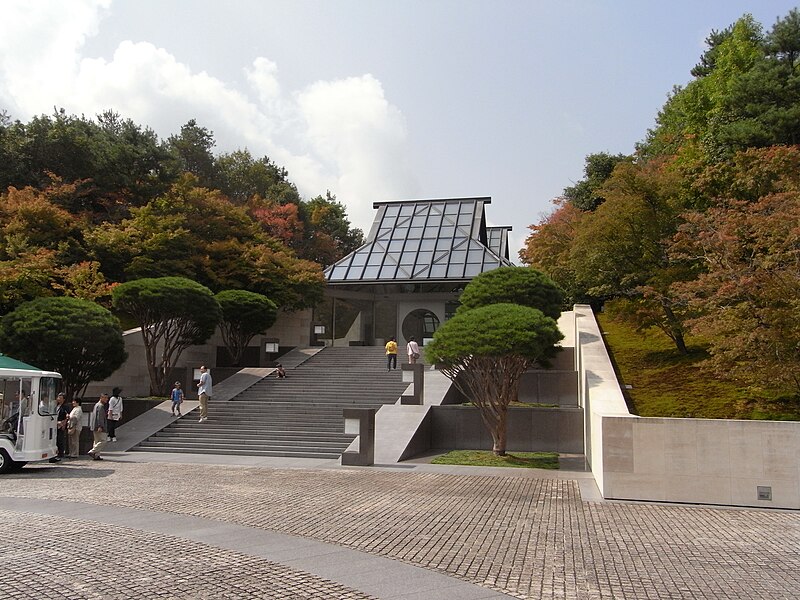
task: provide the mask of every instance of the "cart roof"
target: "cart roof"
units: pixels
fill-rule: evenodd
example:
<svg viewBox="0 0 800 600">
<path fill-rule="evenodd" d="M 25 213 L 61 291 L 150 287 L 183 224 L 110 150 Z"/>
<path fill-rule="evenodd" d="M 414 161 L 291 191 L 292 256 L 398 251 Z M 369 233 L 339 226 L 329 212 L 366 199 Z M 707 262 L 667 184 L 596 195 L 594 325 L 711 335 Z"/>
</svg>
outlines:
<svg viewBox="0 0 800 600">
<path fill-rule="evenodd" d="M 29 372 L 27 373 L 12 373 L 15 375 L 32 375 L 36 374 L 40 375 L 61 377 L 56 373 L 43 370 L 7 356 L 0 354 L 0 369 L 11 371 L 24 372 Z"/>
</svg>

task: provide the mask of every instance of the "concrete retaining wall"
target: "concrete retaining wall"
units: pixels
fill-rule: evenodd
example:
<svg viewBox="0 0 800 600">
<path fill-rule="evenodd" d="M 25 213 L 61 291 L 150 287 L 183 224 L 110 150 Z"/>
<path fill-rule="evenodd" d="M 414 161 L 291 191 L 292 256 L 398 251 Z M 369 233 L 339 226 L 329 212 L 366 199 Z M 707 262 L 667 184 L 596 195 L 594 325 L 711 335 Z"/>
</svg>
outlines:
<svg viewBox="0 0 800 600">
<path fill-rule="evenodd" d="M 643 418 L 629 414 L 604 345 L 600 330 L 589 306 L 575 305 L 576 364 L 579 372 L 579 401 L 586 414 L 586 454 L 599 489 L 605 498 L 787 508 L 800 509 L 800 422 L 788 422 L 699 419 Z M 771 494 L 771 499 L 759 498 L 759 492 Z"/>
<path fill-rule="evenodd" d="M 581 409 L 510 407 L 508 417 L 507 450 L 512 451 L 549 451 L 565 453 L 583 453 L 583 415 Z M 468 449 L 491 450 L 493 444 L 491 436 L 482 421 L 478 408 L 470 406 L 432 406 L 430 414 L 431 447 L 437 449 Z"/>
</svg>

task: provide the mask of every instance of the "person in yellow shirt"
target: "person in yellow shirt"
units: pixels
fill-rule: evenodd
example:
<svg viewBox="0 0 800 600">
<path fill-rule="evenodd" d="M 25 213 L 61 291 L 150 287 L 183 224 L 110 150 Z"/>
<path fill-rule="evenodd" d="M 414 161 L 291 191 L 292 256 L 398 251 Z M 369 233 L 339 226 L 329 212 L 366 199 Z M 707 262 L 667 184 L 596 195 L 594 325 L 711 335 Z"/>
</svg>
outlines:
<svg viewBox="0 0 800 600">
<path fill-rule="evenodd" d="M 393 336 L 385 345 L 387 360 L 387 371 L 397 368 L 397 354 L 398 346 L 395 338 Z"/>
</svg>

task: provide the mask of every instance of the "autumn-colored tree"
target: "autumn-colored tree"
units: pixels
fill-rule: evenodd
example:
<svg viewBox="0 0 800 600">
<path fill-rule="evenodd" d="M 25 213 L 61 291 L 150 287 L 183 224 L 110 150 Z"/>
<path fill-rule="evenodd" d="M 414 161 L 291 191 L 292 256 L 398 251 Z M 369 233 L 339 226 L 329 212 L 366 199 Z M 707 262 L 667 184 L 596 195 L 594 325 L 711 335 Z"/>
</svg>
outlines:
<svg viewBox="0 0 800 600">
<path fill-rule="evenodd" d="M 325 197 L 319 196 L 301 204 L 300 208 L 301 216 L 305 224 L 306 233 L 303 248 L 298 252 L 302 258 L 316 262 L 324 266 L 330 265 L 359 247 L 363 244 L 363 232 L 357 228 L 352 228 L 347 216 L 345 207 L 328 192 Z"/>
<path fill-rule="evenodd" d="M 198 282 L 213 290 L 245 289 L 266 295 L 283 307 L 298 308 L 312 305 L 321 295 L 324 283 L 320 266 L 297 258 L 290 249 L 277 240 L 265 234 L 259 225 L 247 213 L 247 209 L 233 204 L 220 192 L 198 187 L 196 178 L 187 173 L 164 195 L 138 209 L 132 209 L 132 217 L 117 225 L 107 224 L 88 235 L 87 240 L 103 267 L 103 271 L 113 282 L 145 277 L 182 276 Z"/>
<path fill-rule="evenodd" d="M 283 204 L 273 201 L 266 201 L 257 196 L 249 202 L 249 212 L 269 236 L 282 241 L 286 246 L 295 250 L 302 248 L 304 235 L 304 226 L 299 214 L 299 208 L 297 204 L 289 203 Z"/>
<path fill-rule="evenodd" d="M 687 216 L 687 224 L 682 228 L 681 239 L 703 259 L 706 269 L 696 280 L 685 284 L 681 287 L 687 302 L 701 314 L 689 322 L 690 328 L 709 341 L 711 363 L 721 375 L 735 377 L 750 384 L 767 387 L 777 384 L 791 387 L 800 394 L 800 271 L 800 193 L 785 193 L 768 196 L 755 203 L 732 201 L 726 206 Z"/>
<path fill-rule="evenodd" d="M 79 298 L 92 301 L 106 308 L 110 308 L 112 292 L 114 285 L 107 282 L 103 274 L 100 270 L 100 264 L 95 261 L 82 261 L 82 262 L 64 266 L 55 269 L 55 280 L 52 284 L 53 289 L 61 295 Z"/>
<path fill-rule="evenodd" d="M 40 248 L 35 250 L 17 252 L 7 260 L 0 260 L 0 313 L 4 314 L 12 310 L 24 302 L 37 298 L 53 295 L 52 284 L 56 276 L 55 271 L 56 267 L 55 252 L 47 249 Z"/>
<path fill-rule="evenodd" d="M 571 303 L 588 301 L 586 291 L 578 286 L 572 259 L 572 247 L 584 212 L 563 197 L 554 201 L 555 209 L 537 224 L 529 226 L 531 232 L 525 242 L 525 246 L 521 249 L 519 255 L 522 262 L 546 274 L 564 290 L 567 301 Z"/>
</svg>

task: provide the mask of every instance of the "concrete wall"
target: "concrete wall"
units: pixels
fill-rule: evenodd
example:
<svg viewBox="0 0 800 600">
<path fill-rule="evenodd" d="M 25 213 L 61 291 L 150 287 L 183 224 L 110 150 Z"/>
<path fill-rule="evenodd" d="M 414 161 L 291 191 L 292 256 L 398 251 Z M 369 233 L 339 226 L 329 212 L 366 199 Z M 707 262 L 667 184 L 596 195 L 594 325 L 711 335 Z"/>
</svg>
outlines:
<svg viewBox="0 0 800 600">
<path fill-rule="evenodd" d="M 565 453 L 583 453 L 583 417 L 581 409 L 531 408 L 511 407 L 508 414 L 507 447 L 508 451 L 549 451 Z M 493 444 L 491 436 L 482 421 L 478 408 L 469 406 L 432 406 L 430 414 L 431 447 L 438 449 L 470 449 L 491 450 Z"/>
<path fill-rule="evenodd" d="M 642 418 L 629 414 L 590 306 L 576 305 L 575 309 L 576 361 L 579 371 L 579 401 L 586 415 L 586 454 L 599 489 L 606 498 L 800 509 L 800 422 L 788 422 L 694 419 Z M 758 487 L 771 489 L 772 500 L 759 499 Z"/>
<path fill-rule="evenodd" d="M 519 402 L 549 404 L 566 407 L 578 407 L 577 388 L 577 371 L 527 371 L 521 378 L 518 398 Z"/>
<path fill-rule="evenodd" d="M 124 332 L 125 347 L 128 353 L 128 360 L 108 378 L 102 381 L 90 383 L 85 394 L 88 399 L 97 398 L 101 392 L 110 392 L 113 387 L 122 387 L 124 396 L 150 396 L 150 381 L 141 330 L 137 328 Z M 305 347 L 309 345 L 311 322 L 311 309 L 291 312 L 280 311 L 276 322 L 263 336 L 255 336 L 251 342 L 253 346 L 261 344 L 264 338 L 278 339 L 281 347 Z M 206 344 L 187 348 L 181 355 L 174 368 L 181 369 L 205 365 L 212 369 L 216 366 L 216 348 L 224 345 L 221 334 L 218 329 Z M 185 385 L 186 394 L 190 396 L 195 387 Z"/>
</svg>

